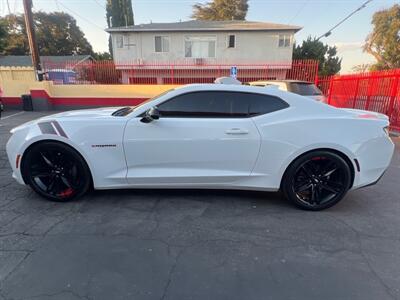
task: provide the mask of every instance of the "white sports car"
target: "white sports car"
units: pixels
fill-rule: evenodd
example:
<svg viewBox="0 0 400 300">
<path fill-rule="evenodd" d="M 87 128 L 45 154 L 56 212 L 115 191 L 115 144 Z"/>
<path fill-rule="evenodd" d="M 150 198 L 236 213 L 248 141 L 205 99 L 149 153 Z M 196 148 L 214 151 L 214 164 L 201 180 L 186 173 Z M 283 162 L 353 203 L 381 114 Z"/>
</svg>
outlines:
<svg viewBox="0 0 400 300">
<path fill-rule="evenodd" d="M 141 188 L 179 188 L 244 189 L 273 191 L 282 190 L 286 197 L 301 208 L 312 210 L 318 210 L 330 207 L 342 199 L 348 190 L 370 185 L 378 181 L 388 166 L 394 151 L 394 146 L 388 135 L 388 118 L 381 114 L 357 110 L 339 109 L 279 90 L 237 85 L 207 84 L 203 85 L 190 85 L 172 90 L 134 107 L 95 109 L 65 112 L 45 117 L 14 128 L 7 146 L 7 153 L 13 169 L 13 176 L 19 183 L 30 185 L 34 191 L 47 198 L 58 201 L 65 201 L 83 195 L 91 187 L 98 189 Z"/>
</svg>

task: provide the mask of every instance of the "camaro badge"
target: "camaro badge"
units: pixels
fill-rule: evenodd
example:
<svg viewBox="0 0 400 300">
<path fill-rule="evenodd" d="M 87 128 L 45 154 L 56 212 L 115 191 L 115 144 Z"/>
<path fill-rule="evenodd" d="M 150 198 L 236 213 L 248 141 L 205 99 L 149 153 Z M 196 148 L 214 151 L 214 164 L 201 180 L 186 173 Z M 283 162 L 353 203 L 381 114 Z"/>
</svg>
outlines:
<svg viewBox="0 0 400 300">
<path fill-rule="evenodd" d="M 101 144 L 97 145 L 92 145 L 92 148 L 106 148 L 113 147 L 117 147 L 117 145 L 115 144 Z"/>
</svg>

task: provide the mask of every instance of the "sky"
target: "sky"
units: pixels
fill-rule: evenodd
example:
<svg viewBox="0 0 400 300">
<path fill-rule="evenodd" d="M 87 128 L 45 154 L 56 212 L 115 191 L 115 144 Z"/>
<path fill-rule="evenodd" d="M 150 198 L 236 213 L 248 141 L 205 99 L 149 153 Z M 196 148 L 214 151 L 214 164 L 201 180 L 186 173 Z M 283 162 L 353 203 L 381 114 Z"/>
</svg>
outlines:
<svg viewBox="0 0 400 300">
<path fill-rule="evenodd" d="M 249 0 L 249 8 L 247 20 L 252 21 L 259 21 L 297 25 L 304 28 L 295 35 L 296 42 L 300 43 L 309 36 L 319 36 L 325 33 L 353 10 L 359 7 L 366 0 Z M 373 13 L 379 10 L 387 8 L 399 2 L 399 0 L 374 0 L 363 9 L 339 27 L 327 38 L 321 40 L 330 45 L 336 45 L 338 49 L 338 54 L 342 59 L 342 73 L 351 72 L 353 66 L 373 62 L 373 57 L 362 52 L 362 46 L 368 34 L 372 29 L 371 21 Z M 106 0 L 33 0 L 34 11 L 64 11 L 74 16 L 95 51 L 108 51 L 108 34 L 103 30 L 106 28 L 105 9 Z M 192 10 L 192 5 L 197 2 L 203 3 L 207 1 L 195 0 L 132 0 L 136 24 L 154 22 L 173 22 L 189 20 Z M 4 16 L 7 12 L 18 13 L 23 12 L 22 0 L 0 0 L 0 15 Z"/>
</svg>

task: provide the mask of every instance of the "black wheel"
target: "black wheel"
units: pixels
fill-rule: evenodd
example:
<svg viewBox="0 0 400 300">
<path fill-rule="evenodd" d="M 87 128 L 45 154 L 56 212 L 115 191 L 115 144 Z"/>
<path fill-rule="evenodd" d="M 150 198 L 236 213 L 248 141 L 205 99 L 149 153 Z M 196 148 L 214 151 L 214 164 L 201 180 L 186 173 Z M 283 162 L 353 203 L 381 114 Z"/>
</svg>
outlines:
<svg viewBox="0 0 400 300">
<path fill-rule="evenodd" d="M 42 142 L 32 146 L 24 156 L 22 163 L 22 169 L 26 183 L 30 185 L 32 189 L 40 195 L 48 199 L 55 201 L 67 201 L 81 196 L 89 189 L 91 182 L 91 175 L 88 167 L 82 156 L 72 148 L 64 144 L 55 142 Z"/>
<path fill-rule="evenodd" d="M 350 167 L 343 158 L 333 152 L 325 151 L 316 151 L 305 154 L 292 163 L 286 171 L 282 183 L 282 190 L 286 197 L 296 205 L 303 209 L 316 211 L 328 208 L 336 204 L 345 196 L 351 185 L 352 176 Z"/>
</svg>

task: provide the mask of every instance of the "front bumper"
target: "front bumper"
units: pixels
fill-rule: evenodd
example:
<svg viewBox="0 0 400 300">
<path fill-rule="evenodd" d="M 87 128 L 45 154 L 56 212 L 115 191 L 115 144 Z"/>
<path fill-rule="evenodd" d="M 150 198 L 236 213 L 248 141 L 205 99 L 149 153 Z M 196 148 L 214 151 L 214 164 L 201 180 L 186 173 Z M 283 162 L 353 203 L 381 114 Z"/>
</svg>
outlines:
<svg viewBox="0 0 400 300">
<path fill-rule="evenodd" d="M 22 142 L 25 140 L 21 138 L 18 133 L 14 133 L 11 137 L 7 143 L 6 148 L 6 150 L 9 162 L 12 168 L 12 176 L 17 182 L 21 184 L 25 184 L 24 180 L 23 180 L 20 167 L 20 163 L 22 159 L 22 157 L 21 156 L 17 167 L 17 157 L 18 155 L 22 155 L 21 150 Z"/>
</svg>

